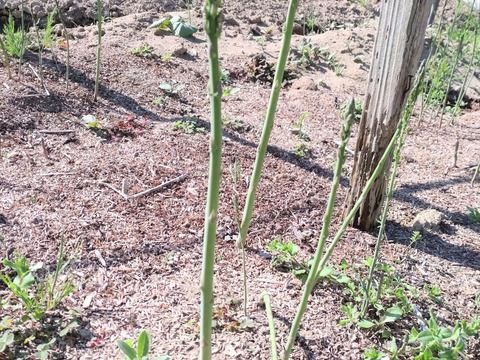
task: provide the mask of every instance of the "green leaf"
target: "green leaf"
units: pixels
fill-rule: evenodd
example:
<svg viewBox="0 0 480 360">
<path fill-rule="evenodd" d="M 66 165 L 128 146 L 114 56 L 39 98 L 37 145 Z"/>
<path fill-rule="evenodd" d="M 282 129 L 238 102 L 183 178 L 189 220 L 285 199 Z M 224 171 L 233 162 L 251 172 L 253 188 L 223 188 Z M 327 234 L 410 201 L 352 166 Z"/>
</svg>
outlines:
<svg viewBox="0 0 480 360">
<path fill-rule="evenodd" d="M 423 359 L 425 360 L 429 360 L 433 358 L 433 356 L 432 351 L 428 348 L 427 347 L 424 351 L 423 355 Z"/>
<path fill-rule="evenodd" d="M 161 18 L 153 23 L 148 27 L 149 29 L 153 28 L 157 28 L 161 29 L 166 30 L 170 28 L 170 24 L 171 22 L 169 18 Z"/>
<path fill-rule="evenodd" d="M 118 346 L 129 359 L 132 360 L 136 359 L 137 355 L 136 351 L 130 345 L 123 341 L 119 340 L 118 339 L 117 344 Z"/>
<path fill-rule="evenodd" d="M 393 322 L 401 318 L 403 314 L 403 312 L 400 308 L 396 307 L 392 307 L 388 309 L 387 309 L 384 316 L 383 321 L 381 321 L 381 325 L 382 324 L 390 322 Z"/>
<path fill-rule="evenodd" d="M 358 325 L 359 327 L 368 329 L 376 325 L 372 322 L 367 320 L 362 320 L 358 322 Z"/>
<path fill-rule="evenodd" d="M 235 94 L 239 92 L 240 90 L 241 89 L 237 87 L 235 88 L 225 90 L 225 93 L 224 91 L 223 96 L 227 96 Z"/>
<path fill-rule="evenodd" d="M 20 289 L 25 290 L 31 287 L 35 281 L 35 280 L 32 274 L 30 273 L 23 278 L 20 285 L 20 278 L 18 275 L 14 280 L 14 284 L 18 286 Z"/>
<path fill-rule="evenodd" d="M 325 266 L 320 272 L 319 277 L 322 278 L 327 277 L 333 274 L 333 267 L 331 266 Z"/>
<path fill-rule="evenodd" d="M 184 23 L 184 22 L 179 16 L 175 16 L 170 19 L 170 22 L 169 26 L 173 34 L 177 36 L 184 37 L 188 37 L 194 34 L 197 30 L 196 28 L 189 24 Z"/>
<path fill-rule="evenodd" d="M 66 335 L 72 330 L 77 327 L 78 327 L 78 323 L 76 319 L 73 319 L 66 327 L 59 332 L 59 335 L 62 337 Z"/>
<path fill-rule="evenodd" d="M 7 330 L 0 339 L 0 353 L 3 353 L 7 346 L 8 346 L 13 343 L 14 339 L 14 334 L 9 330 Z"/>
<path fill-rule="evenodd" d="M 151 360 L 172 360 L 172 357 L 166 355 L 162 355 L 158 357 L 156 357 L 153 359 Z"/>
<path fill-rule="evenodd" d="M 397 343 L 396 344 L 396 340 L 397 339 L 393 338 L 390 346 L 390 351 L 394 354 L 392 355 L 396 355 L 396 354 L 398 350 Z"/>
<path fill-rule="evenodd" d="M 86 126 L 90 128 L 96 128 L 99 126 L 99 122 L 94 116 L 89 114 L 90 115 L 84 115 L 82 119 L 85 125 Z"/>
<path fill-rule="evenodd" d="M 39 351 L 34 354 L 36 359 L 47 359 L 48 357 L 48 351 Z"/>
<path fill-rule="evenodd" d="M 162 90 L 169 92 L 171 92 L 173 88 L 170 84 L 166 83 L 162 83 L 164 84 L 160 84 L 159 87 Z"/>
<path fill-rule="evenodd" d="M 438 334 L 438 335 L 444 339 L 448 338 L 452 336 L 452 330 L 447 328 L 440 328 Z"/>
<path fill-rule="evenodd" d="M 424 330 L 418 334 L 417 339 L 424 344 L 428 344 L 433 341 L 435 340 L 432 331 L 428 330 Z"/>
<path fill-rule="evenodd" d="M 140 334 L 138 339 L 137 350 L 137 355 L 138 357 L 142 357 L 147 356 L 149 351 L 151 340 L 151 336 L 147 331 L 143 330 Z"/>
</svg>

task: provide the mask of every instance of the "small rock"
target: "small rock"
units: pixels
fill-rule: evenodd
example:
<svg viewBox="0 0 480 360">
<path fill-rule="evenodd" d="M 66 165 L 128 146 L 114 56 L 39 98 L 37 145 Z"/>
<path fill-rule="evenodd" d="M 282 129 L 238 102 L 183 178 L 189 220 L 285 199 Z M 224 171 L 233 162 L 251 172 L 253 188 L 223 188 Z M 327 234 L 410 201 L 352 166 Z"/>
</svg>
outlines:
<svg viewBox="0 0 480 360">
<path fill-rule="evenodd" d="M 262 20 L 260 16 L 255 16 L 257 17 L 253 17 L 248 19 L 249 23 L 253 24 L 257 24 L 262 23 Z"/>
<path fill-rule="evenodd" d="M 239 25 L 238 21 L 233 18 L 229 17 L 224 20 L 225 24 L 233 26 L 239 26 Z"/>
<path fill-rule="evenodd" d="M 302 90 L 310 90 L 314 91 L 318 90 L 318 86 L 317 85 L 313 79 L 309 77 L 301 77 L 293 82 L 292 87 L 293 89 Z"/>
<path fill-rule="evenodd" d="M 172 53 L 173 55 L 178 57 L 179 56 L 186 54 L 188 50 L 187 49 L 184 45 L 181 45 L 175 49 Z"/>
<path fill-rule="evenodd" d="M 304 29 L 300 24 L 296 23 L 294 23 L 292 33 L 296 35 L 304 35 Z"/>
<path fill-rule="evenodd" d="M 432 209 L 428 209 L 417 214 L 413 222 L 412 226 L 414 231 L 418 231 L 423 232 L 427 230 L 438 230 L 441 223 L 445 218 L 444 214 L 436 210 Z"/>
</svg>

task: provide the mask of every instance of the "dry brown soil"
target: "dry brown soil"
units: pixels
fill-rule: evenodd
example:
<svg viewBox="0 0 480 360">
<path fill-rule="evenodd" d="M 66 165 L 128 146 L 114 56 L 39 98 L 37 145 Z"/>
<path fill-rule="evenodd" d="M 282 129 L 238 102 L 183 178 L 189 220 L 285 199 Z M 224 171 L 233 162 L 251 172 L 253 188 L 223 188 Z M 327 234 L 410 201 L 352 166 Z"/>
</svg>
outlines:
<svg viewBox="0 0 480 360">
<path fill-rule="evenodd" d="M 65 81 L 65 51 L 60 44 L 44 55 L 45 90 L 31 68 L 38 72 L 38 58 L 31 52 L 20 76 L 9 80 L 5 68 L 0 67 L 0 209 L 1 257 L 12 257 L 14 253 L 25 254 L 31 262 L 44 261 L 48 270 L 54 267 L 60 236 L 64 233 L 68 253 L 81 243 L 82 249 L 74 270 L 79 278 L 88 280 L 62 303 L 63 309 L 83 308 L 81 327 L 56 343 L 53 359 L 121 359 L 116 340 L 137 337 L 142 328 L 150 331 L 154 340 L 152 354 L 167 354 L 176 359 L 196 359 L 198 346 L 199 290 L 205 198 L 207 184 L 209 103 L 206 93 L 207 73 L 206 47 L 199 2 L 194 2 L 190 17 L 201 30 L 189 39 L 157 34 L 146 27 L 162 15 L 157 11 L 129 12 L 104 24 L 99 101 L 93 101 L 96 48 L 96 26 L 71 27 L 71 74 L 68 92 Z M 295 70 L 293 53 L 288 66 L 298 75 L 283 88 L 256 202 L 247 251 L 250 329 L 243 330 L 234 324 L 242 317 L 242 307 L 227 307 L 228 298 L 242 301 L 241 253 L 235 248 L 236 225 L 232 198 L 236 192 L 243 203 L 270 92 L 268 83 L 256 80 L 250 64 L 260 54 L 271 64 L 278 53 L 287 1 L 244 1 L 222 1 L 226 19 L 220 44 L 222 68 L 230 73 L 231 82 L 223 87 L 241 89 L 223 100 L 223 115 L 229 122 L 242 122 L 241 130 L 225 127 L 215 275 L 215 302 L 218 325 L 213 334 L 214 359 L 271 359 L 266 313 L 256 302 L 263 290 L 271 295 L 279 348 L 283 347 L 302 291 L 301 280 L 272 268 L 265 243 L 278 237 L 292 240 L 300 247 L 299 258 L 310 259 L 315 249 L 331 182 L 341 121 L 339 106 L 350 96 L 363 99 L 378 13 L 377 5 L 366 8 L 344 0 L 311 1 L 301 4 L 297 20 L 313 17 L 323 33 L 302 35 L 298 25 L 291 45 L 294 49 L 306 39 L 333 52 L 344 69 L 340 76 L 324 61 L 303 70 Z M 393 264 L 405 283 L 419 287 L 420 297 L 412 300 L 426 317 L 433 307 L 441 324 L 451 326 L 459 319 L 469 319 L 480 311 L 474 301 L 480 292 L 480 225 L 468 221 L 466 206 L 480 208 L 479 181 L 471 185 L 472 167 L 480 158 L 480 126 L 477 102 L 461 116 L 439 128 L 439 119 L 428 113 L 421 124 L 415 115 L 402 157 L 395 196 L 389 216 L 382 261 Z M 292 359 L 361 359 L 362 351 L 377 342 L 372 334 L 340 326 L 341 305 L 351 301 L 338 286 L 325 282 L 313 291 Z M 358 262 L 372 254 L 375 234 L 349 228 L 331 261 Z M 85 127 L 81 117 L 91 114 L 104 123 L 130 120 L 152 124 L 139 134 L 127 135 L 116 132 L 106 138 Z M 418 244 L 410 245 L 413 217 L 425 209 L 436 209 L 446 217 L 438 229 L 426 231 Z M 125 179 L 128 195 L 140 192 L 182 175 L 188 177 L 155 193 L 127 201 L 105 183 L 120 190 Z M 183 117 L 197 117 L 206 131 L 192 135 L 171 129 Z M 341 182 L 332 232 L 339 228 L 341 207 L 350 181 L 347 173 Z M 307 112 L 304 127 L 311 140 L 301 141 L 290 129 Z M 442 305 L 435 304 L 422 289 L 424 285 L 440 285 Z M 140 45 L 152 46 L 158 58 L 137 57 L 130 50 Z M 229 170 L 236 158 L 242 163 L 242 180 L 234 185 Z M 185 87 L 168 97 L 158 87 L 163 83 Z M 303 141 L 311 152 L 304 158 L 290 151 Z M 271 38 L 248 39 L 247 34 L 270 30 Z M 467 348 L 473 358 L 480 359 L 478 339 Z M 183 5 L 168 13 L 190 18 Z M 456 140 L 459 144 L 457 167 L 452 168 Z M 346 171 L 352 167 L 352 155 L 347 156 Z M 2 283 L 0 293 L 4 299 L 9 292 Z M 72 130 L 68 135 L 44 131 Z M 349 147 L 355 147 L 356 126 Z M 150 2 L 140 0 L 133 11 Z M 161 61 L 166 54 L 172 55 L 168 61 Z M 359 55 L 363 62 L 352 61 Z"/>
</svg>

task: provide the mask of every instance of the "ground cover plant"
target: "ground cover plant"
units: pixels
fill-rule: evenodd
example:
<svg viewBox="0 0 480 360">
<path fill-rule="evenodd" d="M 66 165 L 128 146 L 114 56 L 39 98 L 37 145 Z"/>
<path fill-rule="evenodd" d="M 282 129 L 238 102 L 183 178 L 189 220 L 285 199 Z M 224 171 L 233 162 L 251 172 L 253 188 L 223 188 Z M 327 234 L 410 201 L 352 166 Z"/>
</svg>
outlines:
<svg viewBox="0 0 480 360">
<path fill-rule="evenodd" d="M 455 78 L 465 90 L 454 120 L 439 125 L 444 100 L 426 103 L 433 80 L 411 81 L 412 93 L 425 92 L 421 101 L 410 100 L 398 136 L 389 147 L 394 154 L 392 171 L 377 171 L 380 178 L 389 175 L 388 205 L 372 233 L 352 229 L 340 216 L 354 153 L 351 147 L 357 137 L 378 9 L 376 2 L 344 1 L 315 1 L 311 4 L 252 2 L 248 11 L 243 4 L 227 0 L 180 4 L 101 1 L 106 20 L 93 8 L 90 22 L 71 24 L 71 14 L 59 3 L 54 33 L 69 45 L 54 50 L 27 48 L 21 78 L 7 71 L 19 65 L 19 59 L 7 52 L 0 67 L 0 147 L 2 176 L 0 180 L 0 250 L 2 257 L 0 351 L 13 358 L 136 358 L 209 359 L 367 359 L 462 358 L 479 356 L 478 217 L 478 143 L 476 86 L 475 29 L 463 36 L 465 57 L 461 60 L 456 36 L 450 45 L 445 35 L 437 44 L 447 45 L 450 62 L 458 56 L 460 75 L 445 71 L 446 81 Z M 175 23 L 178 15 L 199 30 L 182 39 L 165 21 L 168 31 L 146 29 L 160 17 Z M 472 8 L 459 17 L 456 2 L 438 10 L 436 27 L 476 16 Z M 37 13 L 36 29 L 24 32 L 40 39 L 49 19 Z M 417 217 L 425 210 L 437 210 L 439 221 L 422 223 Z M 101 72 L 92 73 L 101 39 Z M 80 243 L 82 250 L 67 267 L 64 253 L 73 254 Z M 431 53 L 430 66 L 437 67 L 442 50 Z M 21 30 L 21 19 L 12 11 L 17 20 L 13 31 Z M 427 78 L 435 72 L 424 67 Z"/>
</svg>

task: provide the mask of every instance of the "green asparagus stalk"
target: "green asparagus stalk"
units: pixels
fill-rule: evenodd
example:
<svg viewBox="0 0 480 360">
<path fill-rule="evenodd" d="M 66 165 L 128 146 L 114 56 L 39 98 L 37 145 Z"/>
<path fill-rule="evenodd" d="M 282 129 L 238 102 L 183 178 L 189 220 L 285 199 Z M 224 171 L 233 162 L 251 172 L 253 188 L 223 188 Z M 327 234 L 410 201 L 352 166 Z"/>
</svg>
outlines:
<svg viewBox="0 0 480 360">
<path fill-rule="evenodd" d="M 252 215 L 256 191 L 259 181 L 267 149 L 268 143 L 273 126 L 274 119 L 286 63 L 290 47 L 291 38 L 296 10 L 298 6 L 298 0 L 291 0 L 289 6 L 287 17 L 283 30 L 283 35 L 281 48 L 277 64 L 267 111 L 263 130 L 257 151 L 256 158 L 247 196 L 240 230 L 236 243 L 237 247 L 242 249 L 247 235 Z"/>
<path fill-rule="evenodd" d="M 265 306 L 266 311 L 269 325 L 270 334 L 270 338 L 272 354 L 272 360 L 276 360 L 278 359 L 277 355 L 276 338 L 274 320 L 270 302 L 270 299 L 268 293 L 264 291 L 261 295 L 263 299 Z"/>
<path fill-rule="evenodd" d="M 221 0 L 205 0 L 205 29 L 208 40 L 209 66 L 209 83 L 208 88 L 211 106 L 211 127 L 210 160 L 209 179 L 205 217 L 202 276 L 201 281 L 201 308 L 200 331 L 200 349 L 199 360 L 211 360 L 211 341 L 212 336 L 213 288 L 214 251 L 215 245 L 220 181 L 222 172 L 221 165 L 222 128 L 221 115 L 221 99 L 222 95 L 220 77 L 221 73 L 220 69 L 218 51 L 218 41 L 221 31 L 222 16 L 219 9 Z"/>
<path fill-rule="evenodd" d="M 318 243 L 313 263 L 305 284 L 303 295 L 291 328 L 283 358 L 285 360 L 289 359 L 293 346 L 295 338 L 299 328 L 302 317 L 306 310 L 309 296 L 316 282 L 320 261 L 325 246 L 326 240 L 329 234 L 329 230 L 331 219 L 333 213 L 336 196 L 340 180 L 342 169 L 345 159 L 345 151 L 350 135 L 351 127 L 355 119 L 355 102 L 353 98 L 349 103 L 347 113 L 342 127 L 341 136 L 341 143 L 339 147 L 335 171 L 326 211 L 324 217 L 322 231 Z"/>
</svg>

